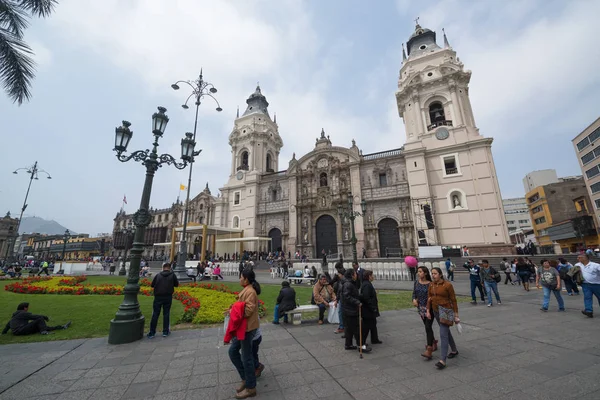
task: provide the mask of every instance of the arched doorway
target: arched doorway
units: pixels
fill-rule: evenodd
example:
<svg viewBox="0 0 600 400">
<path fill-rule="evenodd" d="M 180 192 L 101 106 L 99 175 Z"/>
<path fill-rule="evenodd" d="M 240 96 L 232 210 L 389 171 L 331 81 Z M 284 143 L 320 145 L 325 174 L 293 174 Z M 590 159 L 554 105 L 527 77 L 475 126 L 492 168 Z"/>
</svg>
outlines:
<svg viewBox="0 0 600 400">
<path fill-rule="evenodd" d="M 385 258 L 388 254 L 391 256 L 401 256 L 401 247 L 397 221 L 391 218 L 383 218 L 378 224 L 378 233 L 380 249 L 380 256 Z"/>
<path fill-rule="evenodd" d="M 277 228 L 274 228 L 270 230 L 268 235 L 271 240 L 269 243 L 268 251 L 270 252 L 275 251 L 281 251 L 282 249 L 282 235 L 281 230 Z"/>
<path fill-rule="evenodd" d="M 337 245 L 337 232 L 335 219 L 329 215 L 323 215 L 316 220 L 316 257 L 321 257 L 322 251 L 323 249 L 328 254 L 335 254 L 338 252 Z"/>
</svg>

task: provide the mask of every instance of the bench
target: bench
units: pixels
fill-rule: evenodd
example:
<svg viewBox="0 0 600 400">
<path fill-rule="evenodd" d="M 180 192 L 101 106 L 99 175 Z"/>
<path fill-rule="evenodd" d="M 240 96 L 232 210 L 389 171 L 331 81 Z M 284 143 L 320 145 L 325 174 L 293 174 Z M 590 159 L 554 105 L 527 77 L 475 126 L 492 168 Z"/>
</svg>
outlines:
<svg viewBox="0 0 600 400">
<path fill-rule="evenodd" d="M 289 280 L 290 284 L 299 284 L 308 282 L 311 285 L 315 283 L 316 279 L 311 277 L 309 278 L 302 277 L 288 276 L 287 280 Z"/>
<path fill-rule="evenodd" d="M 300 305 L 302 306 L 297 306 L 295 309 L 288 311 L 284 313 L 291 317 L 291 320 L 294 325 L 300 325 L 301 323 L 301 317 L 303 313 L 312 312 L 318 312 L 320 308 L 316 305 Z"/>
</svg>

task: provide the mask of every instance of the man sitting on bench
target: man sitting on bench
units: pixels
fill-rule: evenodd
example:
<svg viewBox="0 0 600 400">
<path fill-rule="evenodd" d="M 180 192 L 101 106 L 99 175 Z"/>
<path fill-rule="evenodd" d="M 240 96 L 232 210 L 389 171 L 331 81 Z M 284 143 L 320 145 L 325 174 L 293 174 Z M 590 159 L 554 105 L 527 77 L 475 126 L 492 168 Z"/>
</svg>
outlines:
<svg viewBox="0 0 600 400">
<path fill-rule="evenodd" d="M 319 319 L 318 323 L 319 325 L 323 324 L 325 310 L 329 307 L 329 303 L 333 301 L 337 306 L 336 296 L 331 285 L 330 285 L 326 276 L 322 275 L 317 283 L 314 285 L 313 290 L 314 304 L 318 305 L 319 309 Z"/>
<path fill-rule="evenodd" d="M 28 302 L 23 302 L 18 305 L 17 310 L 12 316 L 11 320 L 7 324 L 1 334 L 7 333 L 9 329 L 12 331 L 13 335 L 27 335 L 35 333 L 48 334 L 52 331 L 55 330 L 67 329 L 71 323 L 70 321 L 63 325 L 53 326 L 47 326 L 45 322 L 49 320 L 48 316 L 39 315 L 35 315 L 28 312 L 29 304 Z"/>
</svg>

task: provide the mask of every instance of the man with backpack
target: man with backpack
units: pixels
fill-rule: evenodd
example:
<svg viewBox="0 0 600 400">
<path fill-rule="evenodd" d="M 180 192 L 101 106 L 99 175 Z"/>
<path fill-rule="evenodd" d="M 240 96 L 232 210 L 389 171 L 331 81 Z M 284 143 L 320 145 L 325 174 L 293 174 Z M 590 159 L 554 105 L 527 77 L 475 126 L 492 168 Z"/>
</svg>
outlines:
<svg viewBox="0 0 600 400">
<path fill-rule="evenodd" d="M 559 258 L 559 263 L 557 269 L 559 273 L 560 279 L 564 281 L 567 292 L 569 296 L 573 296 L 573 294 L 579 295 L 579 289 L 576 282 L 568 275 L 568 271 L 574 266 L 568 262 L 565 258 Z"/>
<path fill-rule="evenodd" d="M 451 258 L 447 258 L 447 259 L 445 262 L 445 264 L 447 272 L 447 279 L 451 281 L 452 282 L 454 282 L 454 277 L 455 265 L 451 260 Z"/>
<path fill-rule="evenodd" d="M 501 302 L 500 296 L 498 290 L 497 283 L 502 280 L 500 273 L 490 266 L 488 260 L 481 260 L 481 268 L 480 273 L 481 281 L 484 283 L 487 294 L 488 299 L 488 307 L 492 307 L 492 290 L 494 293 L 499 306 Z"/>
</svg>

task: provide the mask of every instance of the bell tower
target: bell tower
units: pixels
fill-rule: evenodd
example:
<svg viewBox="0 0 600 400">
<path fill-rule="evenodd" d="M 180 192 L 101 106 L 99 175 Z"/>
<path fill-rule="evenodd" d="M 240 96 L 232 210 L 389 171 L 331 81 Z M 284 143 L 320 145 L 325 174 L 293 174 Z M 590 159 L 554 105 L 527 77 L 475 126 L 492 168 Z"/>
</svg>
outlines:
<svg viewBox="0 0 600 400">
<path fill-rule="evenodd" d="M 512 251 L 512 245 L 509 250 L 499 249 L 510 245 L 491 147 L 493 139 L 481 136 L 475 122 L 469 96 L 470 71 L 466 70 L 443 32 L 443 48 L 437 44 L 436 32 L 421 26 L 417 23 L 402 52 L 402 60 L 396 97 L 399 114 L 405 123 L 406 141 L 404 148 L 416 232 L 420 246 L 429 245 L 460 247 L 467 246 L 472 254 L 500 254 L 496 251 Z"/>
</svg>

